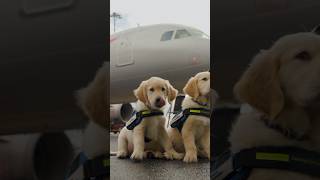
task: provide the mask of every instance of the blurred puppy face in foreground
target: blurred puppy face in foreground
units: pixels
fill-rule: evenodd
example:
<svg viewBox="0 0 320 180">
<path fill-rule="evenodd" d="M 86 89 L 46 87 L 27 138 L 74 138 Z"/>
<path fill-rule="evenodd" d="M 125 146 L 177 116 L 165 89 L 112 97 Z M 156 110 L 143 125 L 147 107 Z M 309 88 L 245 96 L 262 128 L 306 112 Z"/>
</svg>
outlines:
<svg viewBox="0 0 320 180">
<path fill-rule="evenodd" d="M 260 147 L 273 147 L 278 148 L 290 146 L 319 152 L 320 133 L 320 115 L 319 111 L 320 99 L 320 36 L 313 32 L 308 33 L 304 32 L 284 36 L 277 41 L 270 49 L 260 52 L 254 59 L 252 63 L 235 86 L 234 90 L 236 95 L 242 102 L 247 103 L 253 108 L 246 112 L 242 112 L 234 124 L 230 133 L 229 140 L 231 144 L 230 148 L 233 153 L 237 153 L 244 149 L 248 149 Z M 267 179 L 300 180 L 310 180 L 319 179 L 307 173 L 301 173 L 301 171 L 288 171 L 275 166 L 273 169 L 269 168 L 267 169 L 254 167 L 250 173 L 248 179 L 253 180 Z"/>
<path fill-rule="evenodd" d="M 135 90 L 134 89 L 134 93 L 138 100 L 142 102 L 147 106 L 152 109 L 161 109 L 169 102 L 173 101 L 176 97 L 178 92 L 169 82 L 170 81 L 157 77 L 151 77 L 151 78 L 147 80 L 142 82 L 139 87 Z"/>
<path fill-rule="evenodd" d="M 285 46 L 290 45 L 284 53 L 279 52 L 280 56 L 280 65 L 279 72 L 280 84 L 282 85 L 284 93 L 291 99 L 296 103 L 301 106 L 307 107 L 309 106 L 320 105 L 320 79 L 320 36 L 312 33 L 302 33 L 300 34 L 292 35 L 284 38 L 274 47 L 284 50 Z"/>
<path fill-rule="evenodd" d="M 320 105 L 320 36 L 314 33 L 298 33 L 296 34 L 288 35 L 281 38 L 268 50 L 263 51 L 257 55 L 249 68 L 244 74 L 241 79 L 236 85 L 234 90 L 239 99 L 246 102 L 268 115 L 272 119 L 276 117 L 288 104 L 294 104 L 300 107 L 310 107 Z"/>
</svg>

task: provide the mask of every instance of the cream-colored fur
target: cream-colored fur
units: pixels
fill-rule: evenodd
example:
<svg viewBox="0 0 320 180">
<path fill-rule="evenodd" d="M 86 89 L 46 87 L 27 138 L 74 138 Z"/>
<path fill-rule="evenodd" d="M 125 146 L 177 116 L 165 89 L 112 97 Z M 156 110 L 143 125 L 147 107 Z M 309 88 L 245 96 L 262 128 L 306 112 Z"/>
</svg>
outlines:
<svg viewBox="0 0 320 180">
<path fill-rule="evenodd" d="M 107 88 L 107 87 L 109 83 L 109 66 L 106 62 L 97 72 L 93 81 L 88 84 L 88 86 L 78 91 L 77 94 L 78 103 L 79 105 L 89 118 L 92 121 L 109 130 L 109 120 L 107 118 L 109 115 L 109 105 L 107 101 L 107 97 L 109 96 L 109 88 Z"/>
<path fill-rule="evenodd" d="M 320 36 L 313 33 L 298 33 L 296 34 L 288 35 L 281 38 L 268 50 L 263 51 L 255 57 L 252 63 L 235 86 L 234 91 L 238 99 L 252 107 L 252 111 L 243 112 L 233 126 L 231 132 L 229 139 L 231 143 L 231 152 L 236 153 L 243 149 L 261 146 L 285 146 L 290 145 L 320 152 L 320 79 Z M 254 169 L 250 175 L 249 180 L 311 180 L 320 179 L 299 173 L 280 170 Z M 266 116 L 271 123 L 279 125 L 284 129 L 289 128 L 302 135 L 307 135 L 309 139 L 301 141 L 294 140 L 287 137 L 277 131 L 266 126 L 264 122 L 261 120 L 261 116 Z"/>
<path fill-rule="evenodd" d="M 190 115 L 185 122 L 180 134 L 179 129 L 168 127 L 167 130 L 170 138 L 174 145 L 174 148 L 179 152 L 186 152 L 183 160 L 185 162 L 197 162 L 197 156 L 199 155 L 210 159 L 210 118 L 205 117 L 201 116 Z M 196 99 L 201 96 L 205 96 L 209 97 L 210 89 L 210 72 L 202 72 L 191 78 L 190 78 L 184 89 L 186 96 L 182 103 L 182 109 L 193 108 L 210 108 L 210 103 L 206 106 L 199 105 L 191 99 Z M 213 93 L 214 98 L 216 93 Z"/>
<path fill-rule="evenodd" d="M 109 67 L 107 63 L 104 64 L 97 72 L 93 81 L 89 83 L 87 87 L 82 89 L 78 93 L 78 101 L 80 106 L 89 118 L 89 123 L 84 133 L 83 148 L 84 152 L 87 153 L 87 156 L 94 157 L 100 155 L 104 153 L 109 152 L 109 146 L 105 143 L 101 143 L 109 140 L 109 118 L 107 118 L 107 114 L 109 114 L 109 110 L 107 102 L 107 97 L 109 93 L 109 88 L 107 88 L 107 84 L 109 80 L 108 76 L 108 71 Z"/>
<path fill-rule="evenodd" d="M 163 116 L 153 116 L 144 118 L 143 121 L 132 130 L 128 130 L 127 128 L 123 128 L 120 132 L 118 139 L 118 148 L 117 157 L 122 158 L 126 157 L 131 154 L 131 159 L 137 160 L 141 160 L 146 157 L 148 151 L 152 152 L 156 158 L 162 158 L 164 152 L 165 158 L 170 159 L 182 159 L 183 155 L 184 154 L 178 153 L 174 150 L 171 142 L 165 130 L 165 124 L 166 118 Z M 163 110 L 168 103 L 174 100 L 177 95 L 177 90 L 173 88 L 169 81 L 156 77 L 151 78 L 142 82 L 138 88 L 133 91 L 138 100 L 136 106 L 136 111 L 148 110 L 152 109 Z M 160 98 L 166 102 L 162 106 L 157 106 L 157 100 L 155 100 Z M 145 143 L 145 137 L 151 138 L 151 142 Z"/>
<path fill-rule="evenodd" d="M 107 142 L 109 141 L 109 118 L 107 119 L 109 112 L 107 100 L 107 96 L 109 95 L 109 88 L 106 87 L 109 82 L 109 67 L 107 63 L 104 63 L 102 67 L 98 70 L 92 82 L 89 83 L 88 86 L 78 91 L 76 95 L 77 96 L 78 104 L 89 118 L 89 122 L 84 132 L 83 137 L 82 146 L 82 150 L 90 160 L 100 155 L 107 154 L 109 151 L 109 146 Z M 83 168 L 81 167 L 68 179 L 83 179 Z M 108 177 L 104 178 L 107 179 Z"/>
</svg>

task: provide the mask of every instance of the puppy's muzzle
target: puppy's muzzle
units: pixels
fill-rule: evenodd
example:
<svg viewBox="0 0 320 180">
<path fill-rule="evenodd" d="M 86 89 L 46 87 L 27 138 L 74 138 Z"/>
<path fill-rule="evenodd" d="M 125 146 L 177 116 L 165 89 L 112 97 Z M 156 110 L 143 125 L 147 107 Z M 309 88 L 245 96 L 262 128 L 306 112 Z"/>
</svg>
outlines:
<svg viewBox="0 0 320 180">
<path fill-rule="evenodd" d="M 155 106 L 159 108 L 163 107 L 165 104 L 165 102 L 163 98 L 158 97 L 155 102 Z"/>
</svg>

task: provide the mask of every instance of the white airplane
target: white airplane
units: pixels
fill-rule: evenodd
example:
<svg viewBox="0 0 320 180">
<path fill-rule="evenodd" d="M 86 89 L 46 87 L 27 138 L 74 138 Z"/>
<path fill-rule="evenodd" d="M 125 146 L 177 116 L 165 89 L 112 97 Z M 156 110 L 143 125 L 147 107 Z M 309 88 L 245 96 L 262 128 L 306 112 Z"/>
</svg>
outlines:
<svg viewBox="0 0 320 180">
<path fill-rule="evenodd" d="M 114 114 L 129 115 L 131 106 L 126 104 L 137 100 L 133 94 L 133 90 L 139 86 L 140 82 L 152 76 L 158 76 L 168 80 L 181 92 L 184 85 L 190 77 L 201 71 L 206 71 L 210 69 L 210 40 L 208 35 L 198 29 L 182 25 L 172 24 L 159 24 L 155 25 L 145 26 L 130 29 L 111 35 L 110 40 L 110 104 L 124 104 L 125 108 L 122 106 L 117 106 L 120 108 L 112 108 L 111 111 L 115 110 L 119 112 Z"/>
</svg>

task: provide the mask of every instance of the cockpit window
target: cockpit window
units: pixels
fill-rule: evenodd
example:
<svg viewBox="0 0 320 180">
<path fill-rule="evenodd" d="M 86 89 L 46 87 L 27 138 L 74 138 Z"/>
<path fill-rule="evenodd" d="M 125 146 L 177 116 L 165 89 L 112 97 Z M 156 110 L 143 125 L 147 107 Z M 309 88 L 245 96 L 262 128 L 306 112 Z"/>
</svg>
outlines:
<svg viewBox="0 0 320 180">
<path fill-rule="evenodd" d="M 185 38 L 186 37 L 191 36 L 191 35 L 188 31 L 184 29 L 179 29 L 181 30 L 177 30 L 175 35 L 175 39 Z"/>
<path fill-rule="evenodd" d="M 166 41 L 171 40 L 171 39 L 173 35 L 173 32 L 175 31 L 168 31 L 164 33 L 163 33 L 161 37 L 161 41 Z"/>
<path fill-rule="evenodd" d="M 209 39 L 209 36 L 203 32 L 198 30 L 193 30 L 191 31 L 192 35 L 193 36 L 202 38 Z"/>
</svg>

